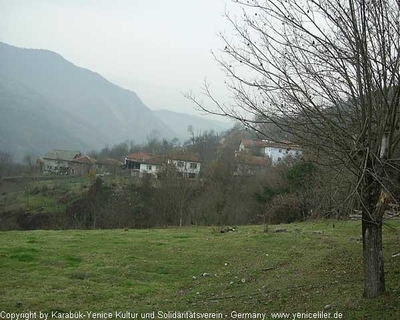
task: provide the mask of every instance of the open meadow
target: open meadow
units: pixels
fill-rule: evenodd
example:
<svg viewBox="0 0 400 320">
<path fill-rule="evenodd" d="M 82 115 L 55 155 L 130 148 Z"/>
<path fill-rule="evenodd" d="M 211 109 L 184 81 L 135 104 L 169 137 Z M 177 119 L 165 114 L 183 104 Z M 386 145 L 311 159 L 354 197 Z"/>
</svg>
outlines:
<svg viewBox="0 0 400 320">
<path fill-rule="evenodd" d="M 223 233 L 216 227 L 193 227 L 139 230 L 41 231 L 9 231 L 0 233 L 0 311 L 17 312 L 32 310 L 46 312 L 92 311 L 97 312 L 119 311 L 142 312 L 173 311 L 221 312 L 228 318 L 232 318 L 231 311 L 244 312 L 266 312 L 269 319 L 271 312 L 338 312 L 343 313 L 343 319 L 398 319 L 400 312 L 400 257 L 392 257 L 393 253 L 400 251 L 400 221 L 390 221 L 384 229 L 384 247 L 387 293 L 378 299 L 362 299 L 363 288 L 361 228 L 360 222 L 348 221 L 319 221 L 270 227 L 270 233 L 264 233 L 262 226 L 240 226 L 237 232 Z M 278 228 L 285 228 L 286 232 L 273 232 Z"/>
</svg>

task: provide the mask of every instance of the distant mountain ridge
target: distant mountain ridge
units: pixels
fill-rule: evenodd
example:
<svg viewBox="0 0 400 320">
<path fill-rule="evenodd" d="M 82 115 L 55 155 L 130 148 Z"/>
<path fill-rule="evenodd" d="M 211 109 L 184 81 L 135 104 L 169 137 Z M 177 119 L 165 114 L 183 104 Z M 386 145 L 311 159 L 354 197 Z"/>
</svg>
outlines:
<svg viewBox="0 0 400 320">
<path fill-rule="evenodd" d="M 102 148 L 107 144 L 111 145 L 129 139 L 139 142 L 144 142 L 146 138 L 153 130 L 157 130 L 162 137 L 172 138 L 177 134 L 152 113 L 152 112 L 133 91 L 127 90 L 114 85 L 98 74 L 70 63 L 58 54 L 50 51 L 38 49 L 22 49 L 0 42 L 0 150 L 8 151 L 20 158 L 25 153 L 40 155 L 53 148 L 80 149 L 89 150 Z"/>
<path fill-rule="evenodd" d="M 170 110 L 161 109 L 159 110 L 154 110 L 153 113 L 161 119 L 165 124 L 174 129 L 174 130 L 181 139 L 186 140 L 190 138 L 190 135 L 188 131 L 188 127 L 190 124 L 193 128 L 195 134 L 200 134 L 205 131 L 213 130 L 218 133 L 229 129 L 233 127 L 233 123 L 224 122 L 216 120 L 203 117 L 170 111 Z"/>
<path fill-rule="evenodd" d="M 177 136 L 182 142 L 190 138 L 187 129 L 188 125 L 192 125 L 196 133 L 207 130 L 222 131 L 228 129 L 231 125 L 213 120 L 165 110 L 151 111 L 141 100 L 135 92 L 117 86 L 95 72 L 76 66 L 55 52 L 39 49 L 23 49 L 0 42 L 0 151 L 10 152 L 16 161 L 21 161 L 24 155 L 42 156 L 51 149 L 79 150 L 83 152 L 100 149 L 107 145 L 111 146 L 129 139 L 136 143 L 143 143 L 156 131 L 156 136 L 171 139 Z"/>
</svg>

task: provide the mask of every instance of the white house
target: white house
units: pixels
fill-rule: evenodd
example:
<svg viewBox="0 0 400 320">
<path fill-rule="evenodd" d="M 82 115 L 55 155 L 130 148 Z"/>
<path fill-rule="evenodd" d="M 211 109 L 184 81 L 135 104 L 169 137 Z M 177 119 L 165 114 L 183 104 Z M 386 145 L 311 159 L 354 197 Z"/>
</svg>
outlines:
<svg viewBox="0 0 400 320">
<path fill-rule="evenodd" d="M 164 156 L 154 156 L 147 159 L 140 163 L 140 165 L 139 172 L 141 177 L 144 174 L 150 174 L 157 175 L 162 166 L 166 161 L 166 157 Z"/>
<path fill-rule="evenodd" d="M 176 167 L 178 172 L 183 176 L 189 178 L 195 178 L 199 176 L 201 167 L 201 163 L 199 158 L 196 154 L 189 152 L 182 151 L 173 153 L 168 155 L 168 161 L 173 163 Z"/>
<path fill-rule="evenodd" d="M 258 140 L 242 139 L 239 146 L 239 152 L 253 155 L 257 155 L 270 158 L 273 165 L 284 159 L 284 158 L 289 156 L 296 157 L 301 156 L 303 153 L 302 149 L 298 146 L 289 141 L 285 141 L 285 140 L 277 142 L 266 140 Z"/>
<path fill-rule="evenodd" d="M 270 142 L 265 146 L 264 151 L 265 156 L 267 156 L 271 159 L 272 163 L 272 164 L 276 164 L 280 161 L 289 156 L 293 157 L 297 157 L 302 155 L 303 153 L 302 149 L 297 145 L 292 144 L 289 142 L 283 142 L 285 141 L 277 143 L 273 142 Z"/>
<path fill-rule="evenodd" d="M 128 169 L 134 170 L 139 172 L 141 163 L 143 163 L 148 159 L 154 156 L 150 155 L 152 154 L 142 152 L 138 152 L 138 153 L 131 154 L 126 156 L 125 159 L 125 167 Z"/>
<path fill-rule="evenodd" d="M 131 170 L 132 175 L 135 175 L 141 177 L 146 173 L 156 175 L 165 163 L 173 163 L 175 166 L 177 171 L 181 176 L 189 178 L 197 178 L 200 172 L 201 163 L 198 156 L 195 154 L 188 152 L 180 151 L 182 152 L 175 152 L 168 155 L 163 155 L 153 156 L 147 153 L 143 153 L 141 152 L 129 155 L 125 159 L 125 164 L 126 168 Z"/>
</svg>

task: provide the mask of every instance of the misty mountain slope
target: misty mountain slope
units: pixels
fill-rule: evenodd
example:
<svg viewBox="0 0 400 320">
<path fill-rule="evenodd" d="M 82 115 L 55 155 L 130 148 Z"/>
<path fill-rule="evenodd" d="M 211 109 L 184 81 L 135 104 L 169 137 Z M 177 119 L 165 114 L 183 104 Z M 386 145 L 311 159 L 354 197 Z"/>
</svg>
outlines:
<svg viewBox="0 0 400 320">
<path fill-rule="evenodd" d="M 199 134 L 205 131 L 213 130 L 216 132 L 221 132 L 229 129 L 233 127 L 233 123 L 229 123 L 210 119 L 206 117 L 195 116 L 183 113 L 179 113 L 163 109 L 159 110 L 153 111 L 163 122 L 173 129 L 181 139 L 185 140 L 190 138 L 190 135 L 187 130 L 189 125 L 192 125 L 195 134 Z"/>
<path fill-rule="evenodd" d="M 8 152 L 12 154 L 16 160 L 21 160 L 25 154 L 38 155 L 42 155 L 45 146 L 50 145 L 62 145 L 66 149 L 76 149 L 83 150 L 89 148 L 92 143 L 96 143 L 96 136 L 92 134 L 91 130 L 85 127 L 81 131 L 86 132 L 84 140 L 78 133 L 80 125 L 67 114 L 57 110 L 50 105 L 37 93 L 17 83 L 10 82 L 0 76 L 0 150 Z"/>
<path fill-rule="evenodd" d="M 12 127 L 16 136 L 13 150 L 23 149 L 26 142 L 24 130 L 33 131 L 31 144 L 40 146 L 41 155 L 51 148 L 65 148 L 72 145 L 74 149 L 84 148 L 91 149 L 100 148 L 107 144 L 114 144 L 129 139 L 139 142 L 143 142 L 152 130 L 157 130 L 163 137 L 172 138 L 176 133 L 151 112 L 134 92 L 116 86 L 98 74 L 74 65 L 55 53 L 47 50 L 23 49 L 11 46 L 0 42 L 0 85 L 2 89 L 0 100 L 0 122 L 2 137 L 0 141 L 0 149 L 5 148 L 4 135 L 7 137 Z M 28 127 L 22 127 L 20 122 L 22 117 L 32 117 Z M 42 141 L 43 135 L 48 136 L 59 137 L 59 139 L 46 138 Z M 11 143 L 7 143 L 9 149 Z"/>
</svg>

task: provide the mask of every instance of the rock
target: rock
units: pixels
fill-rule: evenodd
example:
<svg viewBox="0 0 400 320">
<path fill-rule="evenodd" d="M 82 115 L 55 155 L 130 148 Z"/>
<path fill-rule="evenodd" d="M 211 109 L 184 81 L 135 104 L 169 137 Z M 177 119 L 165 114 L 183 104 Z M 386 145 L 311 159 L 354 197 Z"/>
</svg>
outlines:
<svg viewBox="0 0 400 320">
<path fill-rule="evenodd" d="M 221 229 L 220 232 L 221 233 L 236 232 L 237 230 L 237 228 L 235 227 L 225 227 Z"/>
<path fill-rule="evenodd" d="M 195 280 L 198 278 L 195 276 L 193 276 L 192 279 Z"/>
<path fill-rule="evenodd" d="M 325 306 L 324 309 L 325 310 L 331 309 L 331 305 L 329 304 Z"/>
<path fill-rule="evenodd" d="M 203 277 L 207 277 L 211 275 L 208 273 L 203 273 L 202 275 Z"/>
<path fill-rule="evenodd" d="M 396 253 L 394 253 L 392 254 L 392 258 L 399 257 L 400 257 L 400 252 Z"/>
<path fill-rule="evenodd" d="M 22 302 L 21 301 L 17 301 L 16 304 L 17 307 L 21 307 L 22 306 Z"/>
<path fill-rule="evenodd" d="M 244 283 L 247 281 L 243 278 L 242 280 L 241 278 L 241 282 Z"/>
<path fill-rule="evenodd" d="M 313 231 L 312 233 L 316 235 L 322 235 L 323 233 L 323 231 Z"/>
</svg>

